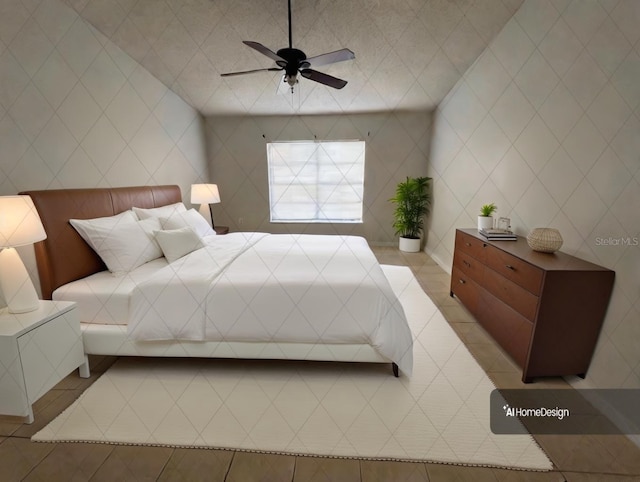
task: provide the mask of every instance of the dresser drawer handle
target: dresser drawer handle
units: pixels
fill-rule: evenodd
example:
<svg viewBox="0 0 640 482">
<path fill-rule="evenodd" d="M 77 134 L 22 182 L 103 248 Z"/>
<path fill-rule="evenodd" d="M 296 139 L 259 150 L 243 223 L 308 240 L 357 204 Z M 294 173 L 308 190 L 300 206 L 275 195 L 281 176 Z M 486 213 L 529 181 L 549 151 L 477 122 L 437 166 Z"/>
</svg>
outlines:
<svg viewBox="0 0 640 482">
<path fill-rule="evenodd" d="M 464 260 L 463 259 L 463 264 L 468 267 L 469 267 L 470 269 L 471 265 L 468 261 Z"/>
<path fill-rule="evenodd" d="M 460 284 L 465 284 L 466 282 L 465 280 L 461 279 L 459 281 Z"/>
<path fill-rule="evenodd" d="M 469 247 L 473 246 L 472 245 L 471 243 L 467 242 L 465 242 L 465 245 Z"/>
<path fill-rule="evenodd" d="M 509 269 L 515 271 L 515 268 L 511 265 L 507 265 L 509 264 L 505 265 L 507 269 Z"/>
</svg>

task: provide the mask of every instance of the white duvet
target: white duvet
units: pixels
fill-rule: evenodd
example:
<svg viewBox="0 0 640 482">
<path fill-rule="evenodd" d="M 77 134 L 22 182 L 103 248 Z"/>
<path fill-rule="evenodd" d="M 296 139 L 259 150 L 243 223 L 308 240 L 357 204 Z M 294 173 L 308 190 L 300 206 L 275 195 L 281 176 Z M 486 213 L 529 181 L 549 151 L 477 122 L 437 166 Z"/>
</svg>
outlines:
<svg viewBox="0 0 640 482">
<path fill-rule="evenodd" d="M 136 286 L 131 295 L 128 329 L 130 338 L 141 341 L 162 340 L 187 340 L 314 343 L 351 343 L 370 344 L 382 355 L 395 362 L 409 376 L 412 370 L 412 336 L 403 311 L 376 259 L 363 238 L 350 236 L 290 235 L 269 235 L 261 233 L 233 233 L 223 236 L 212 237 L 205 248 L 199 249 L 163 268 Z"/>
</svg>

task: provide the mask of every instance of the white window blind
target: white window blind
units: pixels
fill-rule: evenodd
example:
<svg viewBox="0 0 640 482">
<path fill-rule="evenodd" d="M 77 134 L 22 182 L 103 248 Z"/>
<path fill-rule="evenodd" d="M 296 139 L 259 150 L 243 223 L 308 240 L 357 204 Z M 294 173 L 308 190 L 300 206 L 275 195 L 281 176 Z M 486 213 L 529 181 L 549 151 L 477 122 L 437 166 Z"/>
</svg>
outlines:
<svg viewBox="0 0 640 482">
<path fill-rule="evenodd" d="M 272 222 L 337 223 L 361 223 L 363 214 L 363 202 L 365 145 L 364 141 L 297 141 L 267 143 L 267 152 L 269 171 L 270 217 Z"/>
</svg>

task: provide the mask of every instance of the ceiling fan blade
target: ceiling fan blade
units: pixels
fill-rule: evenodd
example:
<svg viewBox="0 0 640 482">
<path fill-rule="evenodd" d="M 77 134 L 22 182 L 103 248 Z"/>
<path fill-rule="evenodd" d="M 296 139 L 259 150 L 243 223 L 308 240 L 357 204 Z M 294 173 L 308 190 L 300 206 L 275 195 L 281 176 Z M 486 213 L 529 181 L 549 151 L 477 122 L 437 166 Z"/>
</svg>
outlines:
<svg viewBox="0 0 640 482">
<path fill-rule="evenodd" d="M 222 77 L 226 77 L 233 76 L 248 74 L 257 72 L 268 71 L 280 71 L 284 69 L 280 68 L 272 67 L 274 68 L 268 68 L 256 69 L 244 71 L 225 73 L 221 74 Z"/>
<path fill-rule="evenodd" d="M 282 61 L 286 60 L 279 56 L 274 52 L 260 43 L 252 41 L 243 41 L 244 44 L 254 49 L 275 61 Z"/>
<path fill-rule="evenodd" d="M 323 54 L 306 59 L 313 67 L 321 66 L 335 63 L 355 59 L 355 54 L 349 49 L 345 49 L 347 48 Z"/>
<path fill-rule="evenodd" d="M 312 69 L 301 69 L 300 72 L 302 76 L 306 78 L 323 84 L 337 89 L 342 89 L 347 83 L 347 81 L 337 78 L 321 72 L 316 71 Z"/>
</svg>

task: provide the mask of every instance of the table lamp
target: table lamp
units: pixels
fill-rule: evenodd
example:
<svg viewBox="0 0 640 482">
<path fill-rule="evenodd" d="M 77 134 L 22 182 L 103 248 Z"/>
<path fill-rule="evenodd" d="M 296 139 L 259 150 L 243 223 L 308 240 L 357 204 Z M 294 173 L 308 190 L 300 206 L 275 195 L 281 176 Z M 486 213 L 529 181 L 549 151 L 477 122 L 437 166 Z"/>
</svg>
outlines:
<svg viewBox="0 0 640 482">
<path fill-rule="evenodd" d="M 220 197 L 218 188 L 216 184 L 193 184 L 191 187 L 191 203 L 203 205 L 208 203 L 211 219 L 212 228 L 215 228 L 211 204 L 220 203 Z"/>
<path fill-rule="evenodd" d="M 39 299 L 28 273 L 15 247 L 32 244 L 46 239 L 46 234 L 31 197 L 22 195 L 14 196 L 0 196 L 0 249 L 5 248 L 0 251 L 0 287 L 7 303 L 10 313 L 24 313 L 39 309 Z"/>
</svg>

